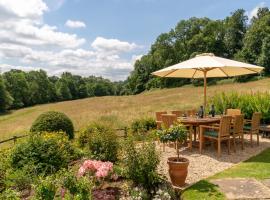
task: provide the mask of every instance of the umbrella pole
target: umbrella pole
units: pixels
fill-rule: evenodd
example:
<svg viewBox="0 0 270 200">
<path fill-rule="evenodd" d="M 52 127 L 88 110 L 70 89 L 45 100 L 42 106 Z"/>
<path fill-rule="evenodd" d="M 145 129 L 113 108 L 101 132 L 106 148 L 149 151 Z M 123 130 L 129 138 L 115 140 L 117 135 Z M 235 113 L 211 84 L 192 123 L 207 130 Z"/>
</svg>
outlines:
<svg viewBox="0 0 270 200">
<path fill-rule="evenodd" d="M 206 77 L 207 71 L 204 71 L 204 110 L 205 112 L 204 112 L 206 116 L 206 90 L 207 88 L 206 89 L 207 85 L 207 82 Z"/>
</svg>

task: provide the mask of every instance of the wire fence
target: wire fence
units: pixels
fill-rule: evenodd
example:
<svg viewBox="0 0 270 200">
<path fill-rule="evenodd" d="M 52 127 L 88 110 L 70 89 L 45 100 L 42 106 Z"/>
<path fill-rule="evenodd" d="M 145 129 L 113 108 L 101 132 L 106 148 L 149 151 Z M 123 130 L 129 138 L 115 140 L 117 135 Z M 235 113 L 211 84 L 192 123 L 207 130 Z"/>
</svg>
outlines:
<svg viewBox="0 0 270 200">
<path fill-rule="evenodd" d="M 21 135 L 17 136 L 15 135 L 12 137 L 11 138 L 0 141 L 0 148 L 1 146 L 1 145 L 9 142 L 13 141 L 14 146 L 16 144 L 18 139 L 24 138 L 30 135 L 28 134 L 24 134 L 26 135 Z M 123 137 L 126 138 L 128 134 L 128 127 L 126 127 L 122 128 L 112 129 L 118 132 L 122 132 L 122 134 L 118 134 L 119 137 Z M 77 132 L 79 131 L 74 131 Z"/>
</svg>

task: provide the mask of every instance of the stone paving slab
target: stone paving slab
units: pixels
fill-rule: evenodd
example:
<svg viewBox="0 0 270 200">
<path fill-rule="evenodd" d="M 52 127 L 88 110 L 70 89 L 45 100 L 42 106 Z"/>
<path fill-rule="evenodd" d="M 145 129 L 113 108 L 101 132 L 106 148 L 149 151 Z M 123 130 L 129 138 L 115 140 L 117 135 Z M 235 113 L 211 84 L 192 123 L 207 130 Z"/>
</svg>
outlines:
<svg viewBox="0 0 270 200">
<path fill-rule="evenodd" d="M 225 178 L 227 179 L 223 179 L 211 180 L 211 182 L 219 186 L 221 192 L 223 192 L 228 200 L 235 200 L 252 199 L 250 200 L 259 199 L 270 199 L 270 188 L 267 187 L 262 183 L 254 179 L 233 178 Z"/>
<path fill-rule="evenodd" d="M 270 179 L 266 179 L 261 182 L 269 188 L 270 188 Z"/>
</svg>

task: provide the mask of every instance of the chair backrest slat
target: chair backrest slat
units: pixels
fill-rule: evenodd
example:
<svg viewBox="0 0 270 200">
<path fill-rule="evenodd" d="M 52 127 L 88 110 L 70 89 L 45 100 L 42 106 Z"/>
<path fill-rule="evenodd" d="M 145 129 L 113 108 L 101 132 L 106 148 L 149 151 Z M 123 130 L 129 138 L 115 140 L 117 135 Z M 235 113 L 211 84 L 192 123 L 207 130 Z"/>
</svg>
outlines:
<svg viewBox="0 0 270 200">
<path fill-rule="evenodd" d="M 160 115 L 162 116 L 162 123 L 165 128 L 169 128 L 171 126 L 175 123 L 177 122 L 177 116 L 174 114 L 164 114 Z"/>
<path fill-rule="evenodd" d="M 156 112 L 156 121 L 162 121 L 162 119 L 161 115 L 163 114 L 167 114 L 167 112 L 166 111 L 162 111 L 160 112 Z"/>
<path fill-rule="evenodd" d="M 234 134 L 241 134 L 243 133 L 244 121 L 244 115 L 242 114 L 240 115 L 236 115 L 234 116 L 233 125 L 233 130 Z"/>
<path fill-rule="evenodd" d="M 186 114 L 188 117 L 195 116 L 196 112 L 196 110 L 192 109 L 193 110 L 188 110 L 187 109 Z"/>
<path fill-rule="evenodd" d="M 226 115 L 232 116 L 239 115 L 241 114 L 241 110 L 239 109 L 227 109 L 226 111 Z"/>
<path fill-rule="evenodd" d="M 232 116 L 225 115 L 227 116 L 222 116 L 220 123 L 220 127 L 219 136 L 222 137 L 226 136 L 230 136 L 231 124 Z"/>
<path fill-rule="evenodd" d="M 255 112 L 254 114 L 253 112 L 251 126 L 251 130 L 259 130 L 260 122 L 262 115 L 260 112 Z"/>
<path fill-rule="evenodd" d="M 176 115 L 178 117 L 182 117 L 182 116 L 184 113 L 184 111 L 174 110 L 176 111 L 171 111 L 171 113 Z"/>
</svg>

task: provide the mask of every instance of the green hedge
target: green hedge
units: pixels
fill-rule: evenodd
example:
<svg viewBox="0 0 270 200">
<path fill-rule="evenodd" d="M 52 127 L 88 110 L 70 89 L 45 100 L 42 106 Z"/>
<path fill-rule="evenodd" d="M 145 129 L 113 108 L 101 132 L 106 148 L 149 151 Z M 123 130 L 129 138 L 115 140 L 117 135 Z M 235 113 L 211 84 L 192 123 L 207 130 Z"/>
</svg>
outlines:
<svg viewBox="0 0 270 200">
<path fill-rule="evenodd" d="M 54 111 L 50 111 L 42 114 L 34 121 L 30 130 L 32 132 L 55 132 L 62 131 L 66 133 L 68 135 L 69 139 L 73 139 L 74 137 L 74 129 L 72 121 L 63 113 Z"/>
<path fill-rule="evenodd" d="M 221 114 L 229 108 L 237 108 L 241 109 L 241 111 L 245 116 L 245 118 L 250 119 L 251 119 L 253 113 L 256 112 L 261 112 L 262 114 L 262 121 L 265 123 L 270 123 L 270 93 L 268 92 L 245 93 L 230 92 L 228 93 L 221 92 L 223 93 L 218 93 L 211 97 L 209 103 L 216 105 L 215 106 L 216 111 Z"/>
</svg>

